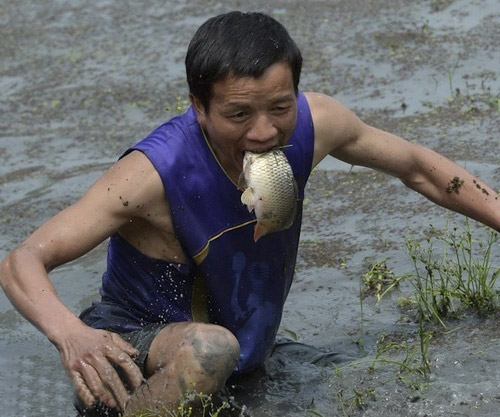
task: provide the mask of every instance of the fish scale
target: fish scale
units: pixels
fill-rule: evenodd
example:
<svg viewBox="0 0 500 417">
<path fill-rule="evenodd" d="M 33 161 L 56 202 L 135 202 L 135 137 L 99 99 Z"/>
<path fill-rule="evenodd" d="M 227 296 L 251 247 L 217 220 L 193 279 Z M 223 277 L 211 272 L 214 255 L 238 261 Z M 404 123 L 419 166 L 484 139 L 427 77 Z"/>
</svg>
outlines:
<svg viewBox="0 0 500 417">
<path fill-rule="evenodd" d="M 297 187 L 291 167 L 285 155 L 281 149 L 277 148 L 264 153 L 258 153 L 246 152 L 244 157 L 242 177 L 240 183 L 240 188 L 245 189 L 240 199 L 247 207 L 250 212 L 254 211 L 257 221 L 254 231 L 254 237 L 255 241 L 266 234 L 286 229 L 292 225 L 295 218 L 297 206 Z"/>
</svg>

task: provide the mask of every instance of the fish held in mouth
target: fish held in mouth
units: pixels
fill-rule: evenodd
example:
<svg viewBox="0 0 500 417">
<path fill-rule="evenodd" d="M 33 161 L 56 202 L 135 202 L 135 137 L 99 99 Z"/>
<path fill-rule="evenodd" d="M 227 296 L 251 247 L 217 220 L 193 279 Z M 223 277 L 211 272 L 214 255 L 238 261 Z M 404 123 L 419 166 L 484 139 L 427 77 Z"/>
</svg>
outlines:
<svg viewBox="0 0 500 417">
<path fill-rule="evenodd" d="M 255 242 L 264 235 L 289 228 L 293 224 L 296 215 L 298 190 L 291 167 L 283 151 L 278 147 L 267 152 L 261 153 L 245 152 L 242 173 L 239 180 L 238 186 L 243 192 L 241 198 L 242 203 L 246 205 L 250 213 L 254 211 L 257 221 L 254 230 L 254 238 Z"/>
</svg>

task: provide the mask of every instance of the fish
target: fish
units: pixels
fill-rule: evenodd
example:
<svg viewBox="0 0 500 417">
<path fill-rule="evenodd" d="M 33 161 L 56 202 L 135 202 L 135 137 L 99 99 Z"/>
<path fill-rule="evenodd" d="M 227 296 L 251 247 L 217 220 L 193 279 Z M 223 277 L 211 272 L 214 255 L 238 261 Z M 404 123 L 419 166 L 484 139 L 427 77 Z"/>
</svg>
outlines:
<svg viewBox="0 0 500 417">
<path fill-rule="evenodd" d="M 238 183 L 238 188 L 243 191 L 241 197 L 241 202 L 246 205 L 249 212 L 254 212 L 257 222 L 254 228 L 254 242 L 258 241 L 264 235 L 289 228 L 293 223 L 296 217 L 298 192 L 297 185 L 290 165 L 286 156 L 281 148 L 275 148 L 263 153 L 245 152 L 243 160 L 243 168 Z"/>
</svg>

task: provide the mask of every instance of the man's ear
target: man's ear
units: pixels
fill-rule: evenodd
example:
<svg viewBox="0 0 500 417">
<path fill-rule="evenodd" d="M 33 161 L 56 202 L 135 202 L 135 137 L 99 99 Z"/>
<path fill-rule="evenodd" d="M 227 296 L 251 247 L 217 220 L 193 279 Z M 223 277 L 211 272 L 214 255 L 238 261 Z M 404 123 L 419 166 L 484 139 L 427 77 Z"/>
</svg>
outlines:
<svg viewBox="0 0 500 417">
<path fill-rule="evenodd" d="M 189 94 L 189 99 L 195 111 L 197 118 L 199 124 L 202 125 L 205 120 L 206 116 L 205 108 L 201 102 L 199 98 L 190 93 Z"/>
</svg>

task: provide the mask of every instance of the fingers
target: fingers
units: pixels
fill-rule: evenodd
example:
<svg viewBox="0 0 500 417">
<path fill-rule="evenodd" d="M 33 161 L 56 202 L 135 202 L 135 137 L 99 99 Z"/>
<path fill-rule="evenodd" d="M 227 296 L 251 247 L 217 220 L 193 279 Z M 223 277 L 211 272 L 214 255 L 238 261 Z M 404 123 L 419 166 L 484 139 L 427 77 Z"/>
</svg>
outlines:
<svg viewBox="0 0 500 417">
<path fill-rule="evenodd" d="M 122 339 L 118 334 L 114 333 L 109 333 L 111 334 L 111 338 L 113 342 L 114 343 L 128 355 L 133 358 L 137 357 L 139 354 L 139 350 L 135 348 L 129 343 Z"/>
<path fill-rule="evenodd" d="M 130 354 L 123 350 L 117 347 L 111 349 L 107 352 L 107 356 L 110 361 L 115 364 L 119 366 L 124 372 L 129 383 L 133 392 L 144 382 L 144 379 L 141 371 L 139 368 L 130 356 Z M 134 352 L 135 356 L 140 352 L 133 348 L 129 345 Z M 128 344 L 120 338 L 121 342 Z M 131 351 L 129 348 L 129 352 Z"/>
<path fill-rule="evenodd" d="M 91 407 L 96 401 L 96 399 L 86 384 L 82 376 L 79 372 L 73 371 L 70 375 L 74 385 L 76 392 L 78 396 L 84 403 L 87 407 Z"/>
<path fill-rule="evenodd" d="M 122 380 L 113 365 L 120 366 L 124 371 L 133 391 L 141 384 L 143 379 L 141 371 L 128 354 L 116 346 L 108 345 L 101 349 L 105 352 L 97 352 L 79 361 L 70 373 L 70 375 L 73 380 L 77 394 L 88 407 L 92 407 L 97 401 L 102 403 L 111 408 L 115 408 L 122 411 L 129 399 L 129 394 Z"/>
<path fill-rule="evenodd" d="M 94 368 L 98 375 L 98 390 L 102 387 L 105 391 L 104 396 L 99 396 L 100 400 L 112 408 L 118 408 L 119 410 L 123 410 L 129 398 L 129 395 L 123 383 L 115 369 L 107 358 L 98 355 L 95 360 Z M 107 398 L 107 393 L 111 393 L 110 398 Z"/>
<path fill-rule="evenodd" d="M 86 334 L 81 333 L 67 339 L 67 343 L 61 351 L 62 359 L 75 386 L 77 394 L 90 409 L 97 402 L 101 402 L 111 408 L 115 408 L 119 411 L 123 410 L 129 399 L 129 393 L 117 370 L 119 366 L 122 376 L 126 379 L 131 390 L 135 391 L 143 382 L 143 376 L 138 366 L 134 362 L 132 358 L 138 355 L 139 351 L 116 334 L 111 332 L 93 329 L 90 331 L 86 328 Z"/>
<path fill-rule="evenodd" d="M 79 371 L 72 371 L 70 375 L 72 377 L 76 390 L 76 392 L 80 399 L 84 402 L 86 406 L 90 408 L 97 402 L 101 402 L 111 408 L 116 408 L 118 405 L 112 393 L 104 386 L 103 381 L 94 367 L 88 363 L 81 361 L 79 368 Z"/>
</svg>

